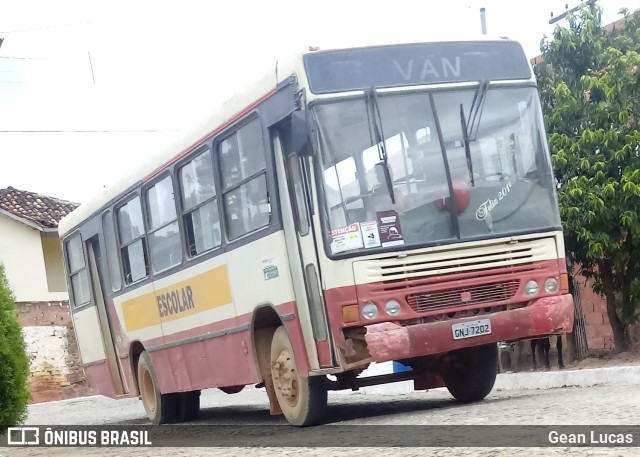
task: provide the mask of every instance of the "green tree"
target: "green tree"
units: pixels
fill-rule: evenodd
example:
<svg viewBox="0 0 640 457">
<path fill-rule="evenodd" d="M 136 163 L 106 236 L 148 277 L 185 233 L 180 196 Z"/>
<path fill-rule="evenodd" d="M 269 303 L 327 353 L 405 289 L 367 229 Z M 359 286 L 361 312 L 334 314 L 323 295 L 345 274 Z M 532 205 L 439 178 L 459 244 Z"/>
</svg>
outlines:
<svg viewBox="0 0 640 457">
<path fill-rule="evenodd" d="M 29 369 L 29 363 L 21 328 L 16 317 L 14 296 L 10 288 L 4 272 L 4 266 L 0 263 L 0 431 L 3 427 L 22 423 L 26 417 L 27 404 L 29 397 L 28 383 Z"/>
<path fill-rule="evenodd" d="M 640 74 L 640 14 L 629 15 L 623 10 L 625 24 L 614 33 L 605 33 L 601 23 L 601 10 L 584 8 L 576 15 L 568 15 L 568 27 L 556 27 L 552 41 L 543 40 L 541 44 L 543 62 L 535 66 L 558 186 L 558 195 L 568 256 L 572 266 L 579 266 L 586 277 L 594 279 L 594 290 L 606 298 L 608 315 L 613 330 L 617 351 L 627 350 L 629 343 L 627 327 L 637 319 L 636 310 L 640 297 Z"/>
</svg>

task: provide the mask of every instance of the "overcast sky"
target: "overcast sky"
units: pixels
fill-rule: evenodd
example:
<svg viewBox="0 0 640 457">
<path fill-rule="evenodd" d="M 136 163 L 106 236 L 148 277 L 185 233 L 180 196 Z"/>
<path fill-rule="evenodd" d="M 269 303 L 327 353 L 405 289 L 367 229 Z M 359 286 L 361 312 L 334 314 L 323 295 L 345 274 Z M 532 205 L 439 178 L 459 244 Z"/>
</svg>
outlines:
<svg viewBox="0 0 640 457">
<path fill-rule="evenodd" d="M 470 37 L 481 32 L 479 8 L 485 6 L 488 33 L 521 40 L 529 58 L 538 55 L 540 40 L 554 30 L 548 23 L 551 13 L 560 14 L 565 7 L 566 0 L 444 0 L 366 0 L 196 1 L 165 2 L 123 1 L 56 1 L 0 0 L 0 37 L 5 38 L 0 53 L 0 188 L 11 186 L 77 202 L 84 201 L 173 138 L 204 110 L 211 109 L 270 68 L 281 54 L 313 45 L 323 47 L 391 40 Z M 606 24 L 617 19 L 620 7 L 640 8 L 640 0 L 600 0 Z"/>
</svg>

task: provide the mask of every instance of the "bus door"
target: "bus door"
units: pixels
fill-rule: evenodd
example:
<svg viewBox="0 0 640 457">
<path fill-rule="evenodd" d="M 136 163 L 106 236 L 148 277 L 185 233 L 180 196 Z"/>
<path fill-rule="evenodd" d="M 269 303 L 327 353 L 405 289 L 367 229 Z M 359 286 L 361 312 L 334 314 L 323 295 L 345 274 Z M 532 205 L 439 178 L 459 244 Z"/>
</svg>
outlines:
<svg viewBox="0 0 640 457">
<path fill-rule="evenodd" d="M 287 180 L 279 178 L 280 194 L 290 198 L 282 198 L 281 204 L 295 295 L 311 369 L 329 368 L 335 365 L 327 316 L 321 285 L 321 279 L 311 214 L 313 206 L 310 167 L 310 158 L 284 154 L 279 135 L 274 138 L 274 147 L 278 161 L 278 171 L 280 176 L 285 175 Z"/>
<path fill-rule="evenodd" d="M 116 396 L 124 395 L 129 392 L 124 378 L 120 359 L 118 358 L 113 337 L 113 327 L 106 304 L 107 300 L 103 292 L 106 283 L 105 276 L 101 267 L 101 251 L 97 236 L 88 240 L 86 244 L 87 249 L 91 282 L 92 292 L 95 301 L 105 354 L 107 364 Z"/>
</svg>

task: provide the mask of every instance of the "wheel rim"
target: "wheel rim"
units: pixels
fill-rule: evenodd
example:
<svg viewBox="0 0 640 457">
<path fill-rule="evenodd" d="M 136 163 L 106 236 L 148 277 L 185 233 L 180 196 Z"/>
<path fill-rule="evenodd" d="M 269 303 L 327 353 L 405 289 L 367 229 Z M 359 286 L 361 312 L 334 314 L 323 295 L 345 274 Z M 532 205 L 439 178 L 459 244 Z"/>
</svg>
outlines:
<svg viewBox="0 0 640 457">
<path fill-rule="evenodd" d="M 155 401 L 155 391 L 152 378 L 150 373 L 147 368 L 143 368 L 142 372 L 141 381 L 141 394 L 142 400 L 147 410 L 151 412 L 155 411 L 156 406 Z"/>
<path fill-rule="evenodd" d="M 281 398 L 288 406 L 293 407 L 297 406 L 299 395 L 299 380 L 294 358 L 287 348 L 283 348 L 280 353 L 274 364 L 273 371 L 273 380 L 276 391 Z"/>
</svg>

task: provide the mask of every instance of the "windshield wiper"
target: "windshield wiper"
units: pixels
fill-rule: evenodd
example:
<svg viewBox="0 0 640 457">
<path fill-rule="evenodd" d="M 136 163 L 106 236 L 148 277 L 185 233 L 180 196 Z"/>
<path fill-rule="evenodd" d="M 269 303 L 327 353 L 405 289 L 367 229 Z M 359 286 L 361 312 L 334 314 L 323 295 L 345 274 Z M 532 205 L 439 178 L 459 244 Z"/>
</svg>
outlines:
<svg viewBox="0 0 640 457">
<path fill-rule="evenodd" d="M 460 104 L 460 115 L 461 125 L 463 136 L 464 145 L 467 164 L 468 169 L 470 174 L 471 187 L 475 187 L 474 182 L 473 167 L 471 157 L 470 148 L 470 144 L 466 121 L 465 120 L 463 104 Z"/>
<path fill-rule="evenodd" d="M 392 204 L 395 204 L 395 199 L 391 177 L 388 164 L 388 159 L 386 149 L 386 144 L 382 129 L 382 124 L 381 117 L 377 100 L 377 94 L 374 87 L 365 92 L 366 97 L 367 107 L 370 107 L 371 121 L 370 127 L 371 125 L 373 127 L 380 160 L 384 171 L 385 182 Z"/>
<path fill-rule="evenodd" d="M 489 80 L 483 80 L 479 82 L 479 86 L 474 96 L 469 113 L 469 117 L 467 124 L 469 127 L 468 133 L 468 137 L 472 137 L 472 133 L 474 129 L 474 125 L 476 124 L 476 119 L 477 117 L 476 136 L 473 140 L 477 139 L 477 132 L 479 129 L 480 121 L 484 105 L 485 97 L 489 84 Z"/>
</svg>

